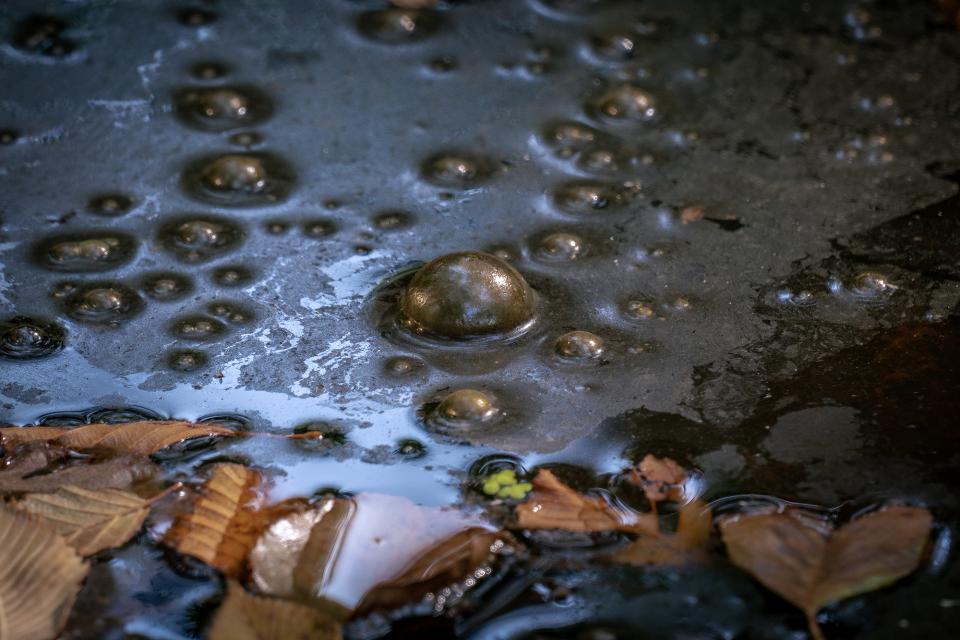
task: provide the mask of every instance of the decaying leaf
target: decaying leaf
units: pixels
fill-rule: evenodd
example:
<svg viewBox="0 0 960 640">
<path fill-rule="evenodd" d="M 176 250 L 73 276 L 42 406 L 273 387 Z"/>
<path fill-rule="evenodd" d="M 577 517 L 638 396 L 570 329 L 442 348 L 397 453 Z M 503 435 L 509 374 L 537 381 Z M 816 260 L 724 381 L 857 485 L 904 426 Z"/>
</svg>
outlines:
<svg viewBox="0 0 960 640">
<path fill-rule="evenodd" d="M 81 584 L 87 573 L 88 566 L 73 549 L 55 532 L 27 514 L 0 506 L 0 637 L 4 640 L 47 640 L 55 637 L 66 621 Z"/>
<path fill-rule="evenodd" d="M 529 499 L 515 508 L 519 527 L 525 529 L 560 529 L 577 532 L 620 531 L 638 533 L 643 532 L 655 534 L 659 529 L 656 517 L 651 514 L 639 514 L 616 508 L 601 497 L 582 495 L 564 484 L 549 470 L 541 469 L 532 481 L 533 489 Z"/>
<path fill-rule="evenodd" d="M 611 558 L 614 562 L 637 565 L 685 565 L 703 562 L 706 558 L 705 548 L 709 539 L 712 522 L 710 508 L 700 502 L 696 501 L 685 505 L 680 511 L 676 533 L 672 534 L 662 532 L 656 535 L 645 534 L 638 537 L 633 543 L 614 554 Z"/>
<path fill-rule="evenodd" d="M 313 607 L 279 599 L 252 595 L 248 593 L 237 583 L 231 580 L 228 584 L 228 595 L 215 616 L 207 637 L 211 640 L 340 640 L 342 635 L 339 623 Z"/>
<path fill-rule="evenodd" d="M 139 531 L 149 510 L 150 502 L 130 492 L 116 489 L 104 489 L 93 491 L 73 486 L 65 486 L 50 494 L 30 494 L 14 504 L 17 509 L 31 514 L 43 520 L 45 524 L 57 532 L 84 557 L 105 549 L 121 546 Z"/>
<path fill-rule="evenodd" d="M 637 486 L 643 489 L 648 500 L 652 503 L 668 500 L 678 502 L 682 501 L 684 496 L 683 483 L 687 478 L 687 474 L 683 467 L 670 458 L 660 458 L 647 454 L 638 465 L 631 470 L 630 481 Z"/>
<path fill-rule="evenodd" d="M 0 493 L 43 493 L 52 492 L 68 485 L 93 490 L 125 488 L 156 475 L 159 470 L 157 466 L 148 460 L 137 456 L 120 456 L 101 463 L 82 463 L 58 469 L 46 474 L 23 476 L 33 472 L 20 469 L 0 472 Z"/>
<path fill-rule="evenodd" d="M 806 613 L 812 636 L 822 638 L 815 615 L 826 604 L 886 586 L 915 571 L 922 557 L 932 525 L 932 516 L 925 508 L 894 506 L 866 515 L 832 531 L 814 527 L 790 512 L 737 517 L 720 523 L 720 529 L 731 561 Z"/>
<path fill-rule="evenodd" d="M 420 599 L 429 593 L 435 593 L 444 587 L 457 583 L 465 578 L 473 579 L 478 568 L 484 572 L 496 553 L 503 547 L 505 538 L 504 533 L 473 527 L 456 533 L 432 547 L 413 560 L 401 574 L 372 588 L 357 607 L 357 616 L 377 610 L 390 610 Z M 434 602 L 435 608 L 442 609 L 445 603 L 438 597 Z"/>
<path fill-rule="evenodd" d="M 211 476 L 202 486 L 200 495 L 195 501 L 191 511 L 178 517 L 164 538 L 165 543 L 184 554 L 192 556 L 218 569 L 228 575 L 238 575 L 245 564 L 247 554 L 253 546 L 262 528 L 262 519 L 258 513 L 263 501 L 262 488 L 263 478 L 260 473 L 237 464 L 222 464 L 215 467 Z"/>
<path fill-rule="evenodd" d="M 254 583 L 261 591 L 278 596 L 328 600 L 346 611 L 392 605 L 399 592 L 394 589 L 395 584 L 402 583 L 407 591 L 405 603 L 432 589 L 436 581 L 452 582 L 460 579 L 477 567 L 474 563 L 485 543 L 490 546 L 484 534 L 491 530 L 477 520 L 453 510 L 420 507 L 404 498 L 375 494 L 361 494 L 352 498 L 329 499 L 309 511 L 290 514 L 273 522 L 260 538 L 250 555 Z"/>
<path fill-rule="evenodd" d="M 140 421 L 120 424 L 99 423 L 70 428 L 52 427 L 13 427 L 0 429 L 0 438 L 4 444 L 45 441 L 76 450 L 100 448 L 124 454 L 150 455 L 178 442 L 204 436 L 235 436 L 235 431 L 212 424 L 197 424 L 184 421 Z"/>
</svg>

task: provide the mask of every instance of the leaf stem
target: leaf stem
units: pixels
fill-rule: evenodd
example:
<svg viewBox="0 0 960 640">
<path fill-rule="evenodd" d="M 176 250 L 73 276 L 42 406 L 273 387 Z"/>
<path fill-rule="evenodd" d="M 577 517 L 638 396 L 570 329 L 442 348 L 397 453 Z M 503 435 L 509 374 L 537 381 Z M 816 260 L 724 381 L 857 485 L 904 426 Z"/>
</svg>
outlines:
<svg viewBox="0 0 960 640">
<path fill-rule="evenodd" d="M 805 612 L 810 634 L 813 640 L 825 640 L 824 636 L 816 618 L 816 611 L 810 612 Z"/>
</svg>

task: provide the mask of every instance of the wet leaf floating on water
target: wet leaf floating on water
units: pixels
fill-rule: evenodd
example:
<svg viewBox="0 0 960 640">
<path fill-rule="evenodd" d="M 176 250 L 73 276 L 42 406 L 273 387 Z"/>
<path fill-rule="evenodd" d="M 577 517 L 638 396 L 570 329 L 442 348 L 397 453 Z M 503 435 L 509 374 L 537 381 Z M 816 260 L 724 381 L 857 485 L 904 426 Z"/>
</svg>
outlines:
<svg viewBox="0 0 960 640">
<path fill-rule="evenodd" d="M 231 580 L 228 584 L 228 595 L 215 616 L 207 636 L 211 640 L 340 640 L 342 635 L 339 623 L 319 610 L 306 605 L 274 598 L 257 596 L 248 593 L 237 583 Z"/>
<path fill-rule="evenodd" d="M 637 486 L 643 489 L 647 498 L 652 504 L 666 500 L 678 502 L 682 501 L 684 496 L 683 483 L 687 478 L 687 473 L 680 465 L 670 458 L 658 458 L 648 453 L 638 465 L 631 470 L 630 481 Z"/>
<path fill-rule="evenodd" d="M 65 486 L 50 494 L 30 494 L 14 504 L 16 508 L 42 519 L 44 523 L 58 533 L 83 556 L 89 556 L 102 550 L 123 545 L 140 530 L 148 513 L 151 502 L 128 491 L 113 489 L 88 490 L 73 486 Z"/>
<path fill-rule="evenodd" d="M 790 512 L 738 517 L 721 522 L 720 528 L 731 562 L 752 575 L 770 589 L 805 612 L 813 637 L 823 638 L 816 620 L 817 611 L 827 604 L 887 586 L 914 571 L 921 560 L 932 527 L 932 516 L 925 508 L 894 506 L 861 517 L 836 530 L 824 530 L 812 526 Z"/>
<path fill-rule="evenodd" d="M 458 532 L 432 547 L 414 559 L 400 575 L 377 585 L 367 593 L 357 608 L 358 615 L 374 611 L 395 609 L 463 580 L 477 580 L 477 571 L 483 576 L 491 571 L 490 564 L 498 552 L 503 549 L 508 538 L 504 533 L 475 527 Z M 442 609 L 445 603 L 438 597 L 434 602 L 435 609 Z"/>
<path fill-rule="evenodd" d="M 0 637 L 4 640 L 47 640 L 55 637 L 64 625 L 89 567 L 71 547 L 58 534 L 38 520 L 26 514 L 0 506 Z"/>
<path fill-rule="evenodd" d="M 659 530 L 657 518 L 651 514 L 639 514 L 616 508 L 601 497 L 583 495 L 566 486 L 549 470 L 541 469 L 532 481 L 533 491 L 527 501 L 517 506 L 515 511 L 519 527 L 525 529 L 560 529 L 577 532 L 619 531 L 656 534 Z"/>
<path fill-rule="evenodd" d="M 245 565 L 247 556 L 261 531 L 262 519 L 258 513 L 263 501 L 260 491 L 263 483 L 263 476 L 258 472 L 236 464 L 222 464 L 215 467 L 211 476 L 200 490 L 201 494 L 195 501 L 191 511 L 178 517 L 164 539 L 165 543 L 184 554 L 192 556 L 214 567 L 228 575 L 237 575 Z"/>
<path fill-rule="evenodd" d="M 159 467 L 148 460 L 138 456 L 120 456 L 101 463 L 83 463 L 56 470 L 48 474 L 36 475 L 29 475 L 32 471 L 13 470 L 0 472 L 0 493 L 44 493 L 53 492 L 67 485 L 93 490 L 124 488 L 157 475 Z"/>
<path fill-rule="evenodd" d="M 120 424 L 94 424 L 70 428 L 48 427 L 16 427 L 0 429 L 0 436 L 3 442 L 22 443 L 39 440 L 43 440 L 76 450 L 103 448 L 118 453 L 150 455 L 181 441 L 204 436 L 234 436 L 237 432 L 214 424 L 196 424 L 184 421 L 140 421 Z"/>
<path fill-rule="evenodd" d="M 254 583 L 263 592 L 278 596 L 328 600 L 345 610 L 393 604 L 399 592 L 393 588 L 398 584 L 406 585 L 407 602 L 429 591 L 437 582 L 462 579 L 459 570 L 472 571 L 475 567 L 466 568 L 475 558 L 478 536 L 489 530 L 479 521 L 454 510 L 421 507 L 404 498 L 377 494 L 361 494 L 352 498 L 329 499 L 309 511 L 289 514 L 272 523 L 259 539 L 250 555 Z"/>
<path fill-rule="evenodd" d="M 676 534 L 662 533 L 655 535 L 641 535 L 633 543 L 614 554 L 611 558 L 614 562 L 637 565 L 688 565 L 706 561 L 707 557 L 705 548 L 709 539 L 712 522 L 710 508 L 698 501 L 686 505 L 681 509 Z"/>
</svg>

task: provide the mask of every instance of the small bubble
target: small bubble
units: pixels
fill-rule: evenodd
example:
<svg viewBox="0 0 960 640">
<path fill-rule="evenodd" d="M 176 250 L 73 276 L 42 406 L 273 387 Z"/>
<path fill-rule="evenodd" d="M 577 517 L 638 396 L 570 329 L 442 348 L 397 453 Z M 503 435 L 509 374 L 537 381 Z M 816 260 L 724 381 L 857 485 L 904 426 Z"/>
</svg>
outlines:
<svg viewBox="0 0 960 640">
<path fill-rule="evenodd" d="M 323 218 L 317 218 L 302 222 L 302 229 L 305 236 L 312 238 L 324 238 L 333 235 L 337 230 L 337 224 L 331 220 Z"/>
<path fill-rule="evenodd" d="M 182 339 L 194 341 L 209 341 L 214 340 L 226 333 L 227 328 L 224 323 L 214 318 L 199 314 L 190 314 L 176 319 L 172 325 L 171 329 L 174 336 Z"/>
<path fill-rule="evenodd" d="M 249 86 L 217 86 L 215 87 L 195 87 L 182 89 L 175 92 L 173 98 L 174 113 L 181 122 L 195 129 L 211 132 L 219 132 L 260 123 L 269 118 L 273 110 L 272 102 L 268 96 L 257 88 Z"/>
<path fill-rule="evenodd" d="M 590 126 L 574 120 L 566 120 L 552 123 L 543 129 L 543 143 L 553 149 L 570 151 L 571 153 L 584 150 L 598 141 L 602 135 L 599 131 Z"/>
<path fill-rule="evenodd" d="M 630 60 L 635 56 L 638 39 L 637 34 L 627 31 L 615 30 L 592 36 L 589 40 L 590 51 L 598 59 L 610 62 L 622 62 Z"/>
<path fill-rule="evenodd" d="M 12 145 L 20 138 L 20 134 L 16 130 L 8 129 L 2 129 L 0 132 L 0 145 Z"/>
<path fill-rule="evenodd" d="M 538 241 L 536 245 L 536 255 L 543 259 L 551 261 L 572 261 L 582 256 L 584 252 L 584 243 L 581 237 L 575 234 L 566 232 L 558 232 L 547 235 Z"/>
<path fill-rule="evenodd" d="M 491 396 L 481 391 L 470 389 L 459 389 L 448 394 L 435 408 L 431 417 L 434 421 L 446 428 L 456 428 L 471 427 L 494 420 L 500 412 Z"/>
<path fill-rule="evenodd" d="M 124 320 L 140 312 L 143 307 L 143 301 L 137 293 L 122 283 L 106 281 L 107 282 L 89 282 L 76 285 L 70 294 L 64 298 L 61 305 L 64 312 L 70 317 L 78 321 L 93 324 L 116 327 Z"/>
<path fill-rule="evenodd" d="M 202 157 L 192 162 L 183 173 L 182 180 L 183 187 L 190 195 L 203 202 L 222 206 L 245 207 L 270 205 L 281 201 L 287 197 L 294 181 L 293 169 L 284 161 L 273 154 L 247 152 Z"/>
<path fill-rule="evenodd" d="M 219 79 L 227 75 L 230 71 L 229 65 L 218 61 L 203 61 L 194 64 L 190 70 L 191 75 L 198 80 L 212 80 Z"/>
<path fill-rule="evenodd" d="M 283 220 L 269 220 L 264 223 L 264 230 L 271 235 L 281 235 L 287 233 L 290 228 L 290 224 Z"/>
<path fill-rule="evenodd" d="M 214 22 L 218 17 L 216 13 L 201 8 L 193 7 L 187 7 L 178 11 L 176 15 L 177 20 L 181 25 L 193 27 L 199 27 L 208 25 Z"/>
<path fill-rule="evenodd" d="M 375 215 L 373 219 L 373 225 L 378 229 L 385 231 L 390 231 L 406 229 L 412 225 L 413 219 L 409 213 L 402 211 L 386 211 Z"/>
<path fill-rule="evenodd" d="M 253 311 L 239 304 L 228 301 L 214 301 L 207 304 L 205 308 L 207 312 L 229 324 L 236 325 L 242 325 L 251 323 L 255 318 Z"/>
<path fill-rule="evenodd" d="M 814 294 L 807 290 L 794 291 L 789 289 L 782 289 L 776 292 L 776 298 L 780 303 L 794 306 L 802 308 L 813 306 L 817 302 Z"/>
<path fill-rule="evenodd" d="M 622 160 L 617 152 L 609 149 L 601 148 L 587 149 L 582 153 L 577 163 L 578 167 L 587 172 L 602 174 L 610 174 L 620 172 Z"/>
<path fill-rule="evenodd" d="M 187 263 L 199 263 L 208 261 L 233 249 L 241 244 L 245 235 L 243 229 L 227 218 L 207 215 L 209 216 L 179 217 L 168 221 L 161 226 L 157 235 L 160 244 L 180 260 Z"/>
<path fill-rule="evenodd" d="M 573 180 L 558 185 L 553 191 L 553 201 L 560 210 L 572 214 L 583 215 L 618 208 L 624 201 L 624 194 L 616 185 L 600 182 L 584 180 Z"/>
<path fill-rule="evenodd" d="M 32 256 L 39 264 L 53 270 L 65 272 L 101 272 L 116 268 L 130 261 L 136 253 L 137 244 L 133 237 L 119 232 L 94 230 L 68 235 L 59 235 L 46 238 L 37 243 L 32 250 Z"/>
<path fill-rule="evenodd" d="M 28 360 L 48 356 L 62 349 L 65 343 L 66 331 L 56 322 L 38 318 L 25 316 L 14 316 L 0 320 L 0 357 L 13 360 Z"/>
<path fill-rule="evenodd" d="M 159 301 L 171 301 L 180 299 L 190 294 L 194 288 L 193 281 L 189 276 L 173 272 L 158 272 L 145 275 L 140 280 L 139 287 L 142 292 L 152 299 Z"/>
<path fill-rule="evenodd" d="M 249 131 L 251 132 L 241 132 L 231 135 L 228 140 L 232 144 L 249 149 L 261 145 L 264 140 L 264 136 L 257 132 Z"/>
<path fill-rule="evenodd" d="M 622 311 L 627 318 L 633 320 L 642 321 L 652 319 L 656 317 L 656 312 L 654 302 L 646 298 L 630 298 L 622 306 Z"/>
<path fill-rule="evenodd" d="M 422 163 L 421 170 L 422 177 L 429 183 L 442 187 L 466 189 L 477 185 L 487 180 L 492 174 L 491 163 L 485 158 L 473 154 L 457 152 L 441 152 L 431 156 Z"/>
<path fill-rule="evenodd" d="M 128 195 L 121 193 L 105 193 L 93 197 L 88 201 L 87 210 L 92 213 L 98 215 L 112 217 L 123 215 L 131 210 L 135 203 L 133 198 Z"/>
<path fill-rule="evenodd" d="M 442 23 L 442 16 L 437 11 L 397 8 L 389 8 L 378 10 L 365 11 L 357 15 L 355 23 L 359 33 L 370 40 L 390 44 L 399 44 L 416 42 L 430 36 L 438 30 Z"/>
<path fill-rule="evenodd" d="M 428 64 L 429 70 L 437 74 L 446 74 L 456 69 L 458 65 L 457 60 L 451 56 L 442 56 L 432 59 Z"/>
<path fill-rule="evenodd" d="M 835 293 L 849 296 L 858 302 L 868 304 L 881 304 L 885 302 L 900 288 L 891 282 L 887 276 L 876 272 L 862 272 L 853 277 L 848 287 L 834 277 L 828 284 L 828 288 Z"/>
<path fill-rule="evenodd" d="M 575 330 L 561 335 L 554 344 L 554 349 L 557 355 L 564 359 L 573 360 L 582 360 L 596 359 L 604 353 L 604 341 L 598 336 L 587 331 Z"/>
<path fill-rule="evenodd" d="M 228 265 L 216 268 L 212 274 L 212 279 L 215 284 L 222 287 L 237 287 L 249 284 L 254 280 L 255 274 L 251 269 L 241 265 Z"/>
<path fill-rule="evenodd" d="M 595 96 L 588 103 L 588 112 L 598 117 L 612 121 L 635 122 L 643 122 L 652 119 L 657 113 L 656 103 L 652 95 L 632 83 L 622 83 L 609 88 Z"/>
<path fill-rule="evenodd" d="M 67 23 L 56 17 L 35 15 L 29 17 L 17 24 L 13 37 L 13 43 L 15 47 L 27 53 L 47 57 L 60 58 L 68 56 L 76 49 L 76 43 L 62 35 L 68 27 Z"/>
<path fill-rule="evenodd" d="M 422 371 L 424 367 L 424 363 L 419 359 L 406 356 L 396 356 L 388 359 L 384 364 L 384 370 L 389 374 L 395 376 L 408 376 L 416 373 Z"/>
<path fill-rule="evenodd" d="M 424 457 L 427 452 L 426 446 L 420 441 L 412 439 L 404 439 L 397 442 L 396 454 L 408 459 L 418 459 Z"/>
<path fill-rule="evenodd" d="M 203 352 L 190 349 L 174 349 L 169 352 L 166 359 L 167 364 L 170 369 L 180 372 L 190 372 L 195 371 L 205 366 L 208 361 L 207 355 Z"/>
</svg>

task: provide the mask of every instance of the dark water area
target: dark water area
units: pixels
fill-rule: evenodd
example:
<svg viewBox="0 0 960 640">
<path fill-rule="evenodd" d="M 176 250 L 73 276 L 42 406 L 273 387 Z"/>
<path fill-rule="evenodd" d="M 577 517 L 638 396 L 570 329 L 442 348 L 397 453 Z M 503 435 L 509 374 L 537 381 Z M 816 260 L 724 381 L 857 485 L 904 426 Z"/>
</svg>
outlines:
<svg viewBox="0 0 960 640">
<path fill-rule="evenodd" d="M 826 607 L 819 619 L 828 638 L 948 638 L 960 634 L 960 569 L 954 543 L 960 512 L 960 36 L 924 0 L 719 2 L 583 0 L 447 1 L 425 11 L 391 12 L 374 0 L 173 3 L 12 1 L 3 6 L 0 69 L 0 425 L 65 425 L 171 418 L 227 423 L 251 437 L 188 443 L 157 456 L 166 482 L 199 483 L 213 462 L 236 461 L 266 472 L 274 499 L 386 493 L 429 507 L 486 505 L 477 482 L 492 471 L 549 468 L 577 491 L 599 491 L 629 507 L 641 508 L 623 472 L 650 452 L 692 468 L 695 493 L 720 514 L 793 503 L 836 522 L 893 501 L 928 507 L 937 522 L 923 567 L 895 586 Z M 617 535 L 574 540 L 526 534 L 520 553 L 446 615 L 368 619 L 348 624 L 346 637 L 576 638 L 793 639 L 807 637 L 803 615 L 721 558 L 707 568 L 642 570 L 602 562 L 601 550 L 625 542 Z M 129 545 L 98 554 L 62 638 L 201 638 L 225 591 L 218 572 L 158 544 L 170 516 L 160 510 Z M 457 317 L 434 299 L 510 286 L 510 300 Z M 496 255 L 494 266 L 455 266 L 438 274 L 420 267 L 443 255 L 473 250 Z M 270 436 L 323 431 L 320 443 Z"/>
</svg>

